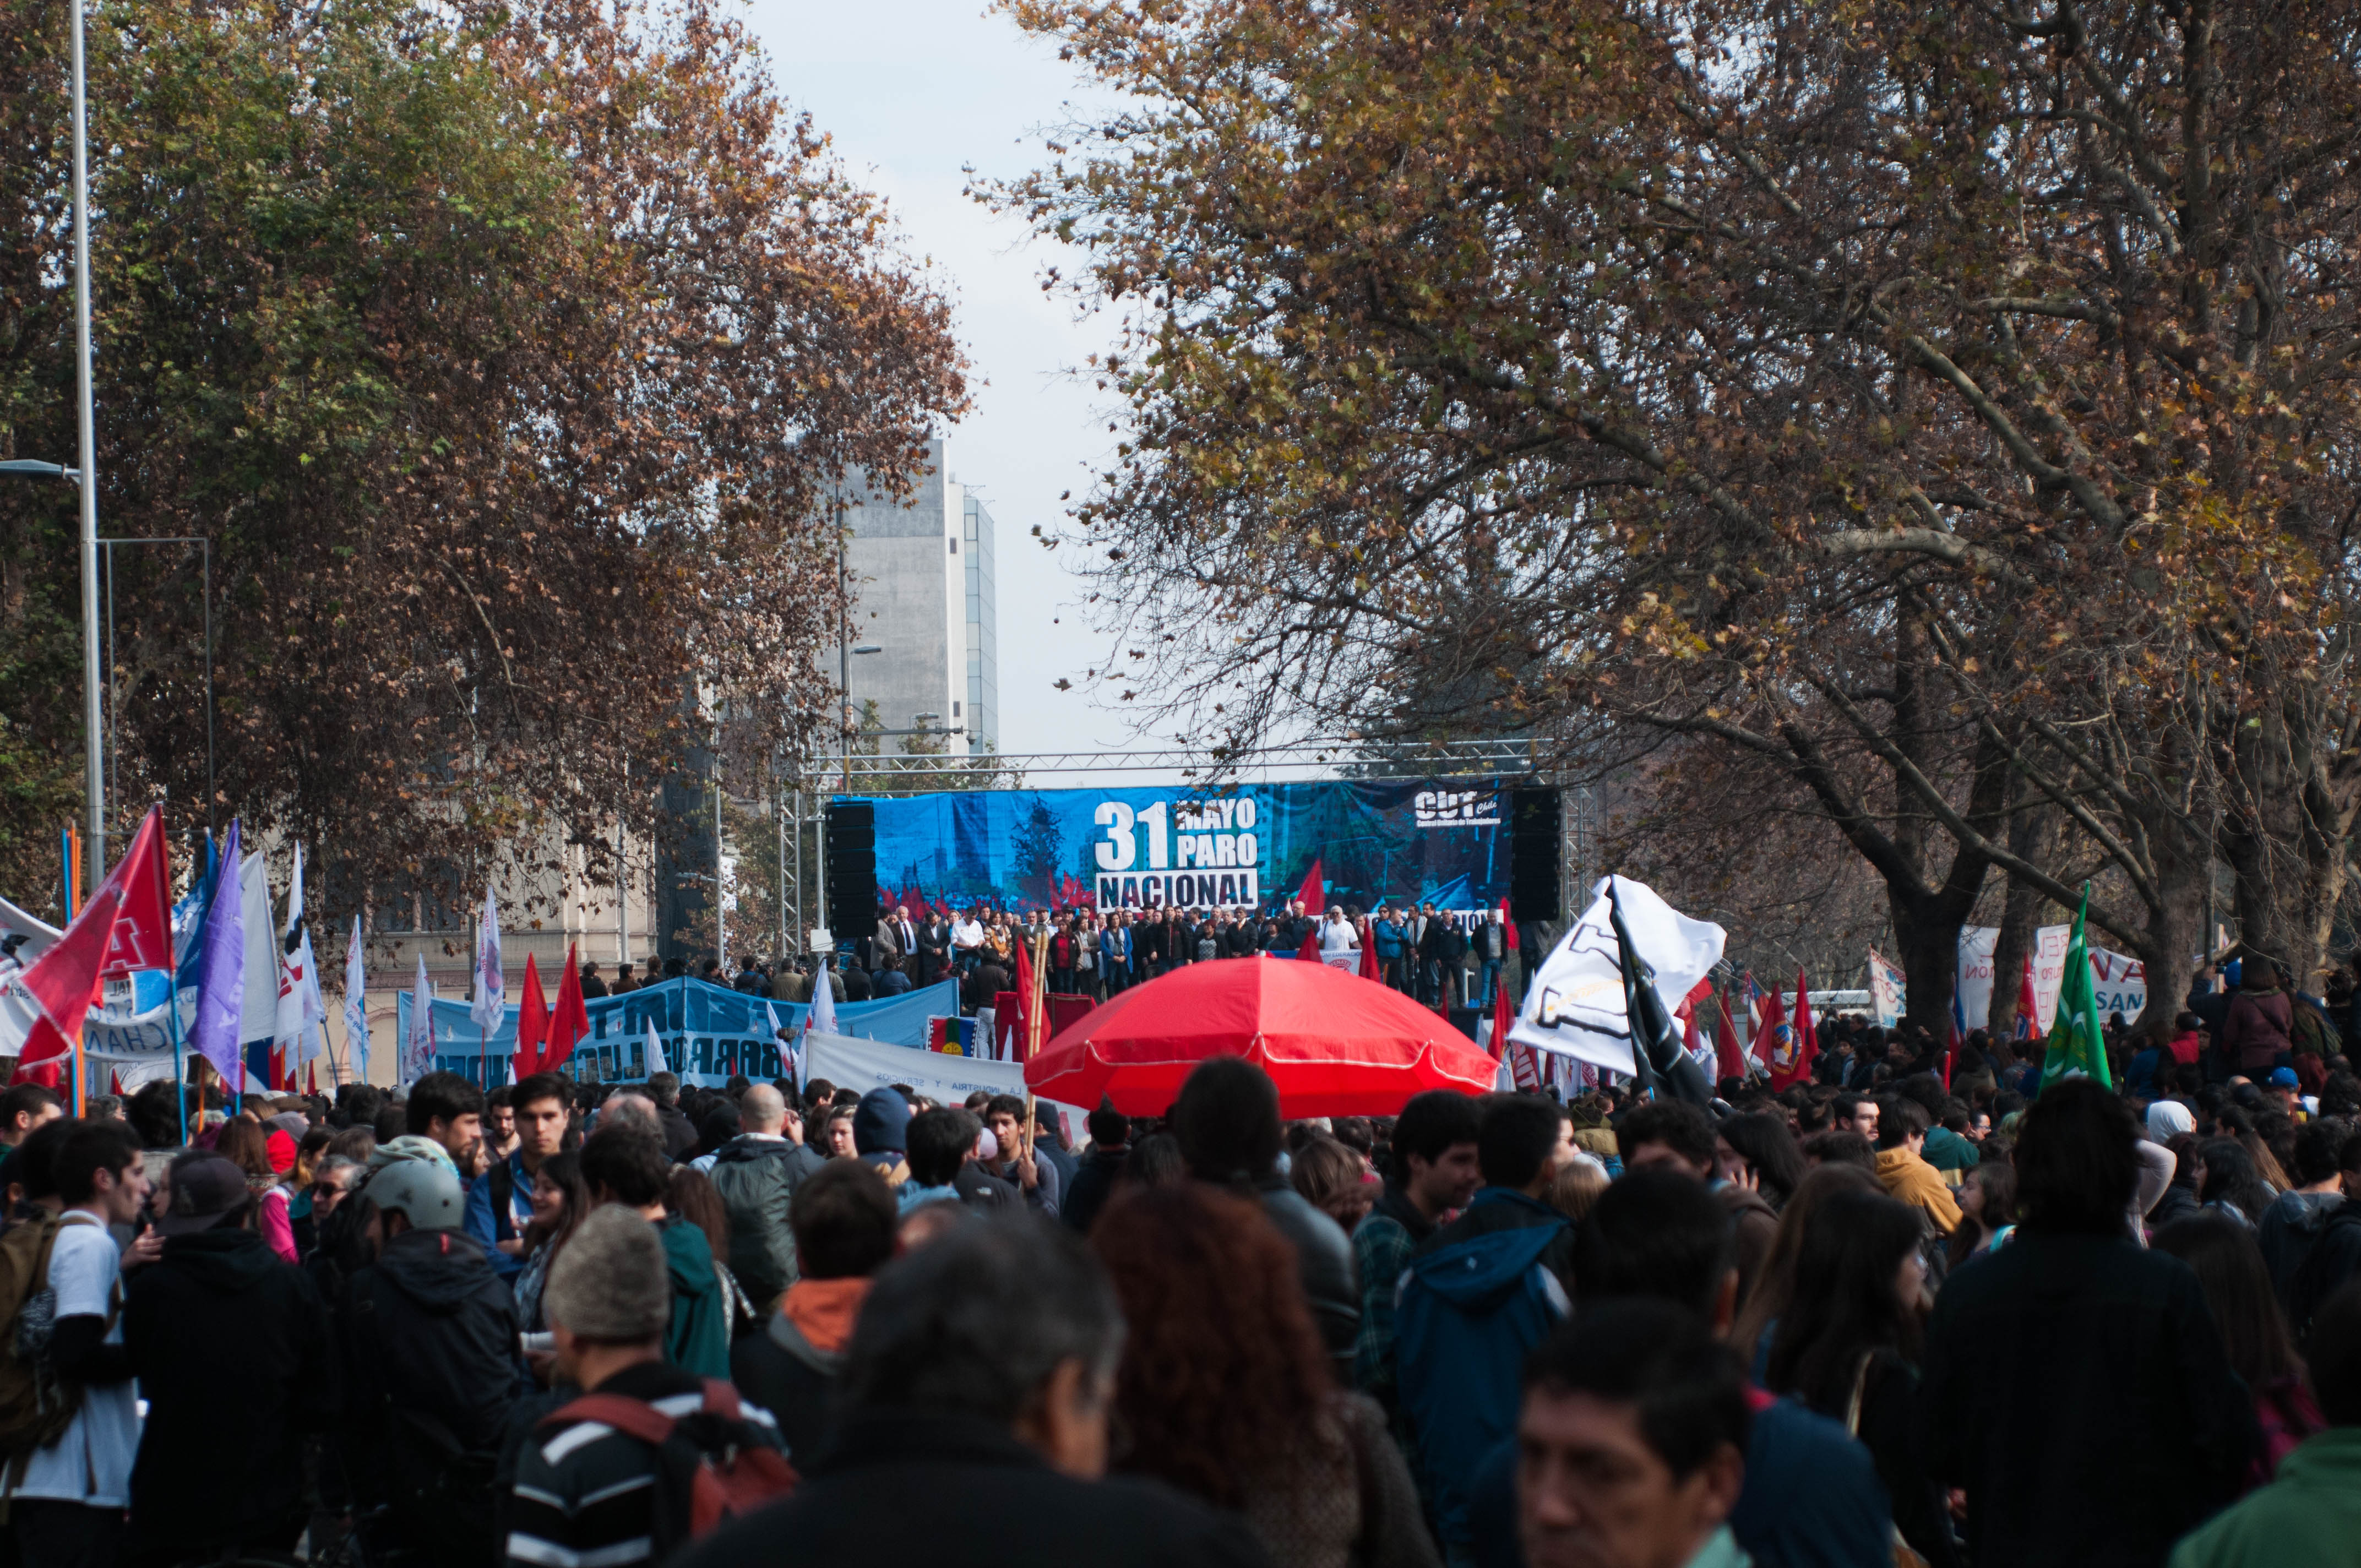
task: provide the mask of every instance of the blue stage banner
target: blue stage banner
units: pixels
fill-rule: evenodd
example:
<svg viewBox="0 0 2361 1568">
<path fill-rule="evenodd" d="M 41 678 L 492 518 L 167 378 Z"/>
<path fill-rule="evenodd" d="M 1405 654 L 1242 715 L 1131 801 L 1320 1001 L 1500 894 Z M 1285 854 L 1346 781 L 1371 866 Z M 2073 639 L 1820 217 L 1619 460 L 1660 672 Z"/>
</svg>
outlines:
<svg viewBox="0 0 2361 1568">
<path fill-rule="evenodd" d="M 954 792 L 869 799 L 874 810 L 876 866 L 881 899 L 912 908 L 962 909 L 981 905 L 1002 909 L 1277 906 L 1295 895 L 1316 864 L 1327 901 L 1370 910 L 1382 901 L 1433 903 L 1439 909 L 1473 910 L 1497 904 L 1508 894 L 1510 850 L 1505 789 L 1497 782 L 1332 782 L 1238 786 L 1225 793 L 1157 787 Z"/>
<path fill-rule="evenodd" d="M 645 1042 L 651 1020 L 669 1066 L 686 1084 L 719 1087 L 736 1073 L 762 1082 L 787 1076 L 764 1009 L 774 1012 L 781 1027 L 799 1032 L 808 1007 L 754 997 L 693 979 L 681 978 L 587 1003 L 591 1033 L 577 1045 L 567 1068 L 578 1080 L 632 1082 L 646 1078 Z M 510 1005 L 499 1028 L 482 1036 L 464 999 L 435 999 L 430 1003 L 438 1067 L 492 1087 L 508 1082 L 515 1050 L 518 1007 Z M 957 986 L 949 981 L 888 999 L 838 1004 L 838 1034 L 921 1049 L 927 1045 L 929 1017 L 958 1012 Z M 408 989 L 398 992 L 396 1040 L 406 1037 L 413 998 Z"/>
</svg>

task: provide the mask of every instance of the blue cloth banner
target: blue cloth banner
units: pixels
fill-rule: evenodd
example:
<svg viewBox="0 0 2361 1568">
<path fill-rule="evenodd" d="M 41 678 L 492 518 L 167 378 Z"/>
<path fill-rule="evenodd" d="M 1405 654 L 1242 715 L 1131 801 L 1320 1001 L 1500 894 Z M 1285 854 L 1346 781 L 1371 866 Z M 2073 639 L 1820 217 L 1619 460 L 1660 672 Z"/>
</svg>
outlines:
<svg viewBox="0 0 2361 1568">
<path fill-rule="evenodd" d="M 735 1074 L 763 1082 L 787 1075 L 776 1040 L 771 1038 L 766 1007 L 775 1013 L 781 1027 L 800 1032 L 808 1006 L 751 996 L 695 979 L 680 978 L 617 996 L 587 1002 L 590 1032 L 577 1047 L 567 1068 L 578 1080 L 632 1082 L 645 1078 L 645 1037 L 652 1019 L 669 1066 L 686 1084 L 720 1086 Z M 506 1007 L 500 1027 L 485 1036 L 472 1018 L 466 999 L 437 999 L 431 1005 L 437 1067 L 493 1086 L 508 1082 L 516 1047 L 518 1006 Z M 895 1046 L 924 1048 L 931 1015 L 957 1013 L 957 986 L 948 981 L 892 998 L 837 1005 L 838 1033 Z M 407 990 L 397 992 L 397 1038 L 406 1036 L 412 997 Z"/>
<path fill-rule="evenodd" d="M 1238 785 L 1224 793 L 1161 786 L 951 792 L 873 799 L 875 872 L 881 901 L 911 909 L 961 910 L 981 905 L 1001 909 L 1281 906 L 1318 866 L 1326 901 L 1371 910 L 1380 902 L 1431 901 L 1442 909 L 1474 910 L 1495 905 L 1507 894 L 1512 839 L 1507 824 L 1508 790 L 1498 781 L 1347 781 Z"/>
</svg>

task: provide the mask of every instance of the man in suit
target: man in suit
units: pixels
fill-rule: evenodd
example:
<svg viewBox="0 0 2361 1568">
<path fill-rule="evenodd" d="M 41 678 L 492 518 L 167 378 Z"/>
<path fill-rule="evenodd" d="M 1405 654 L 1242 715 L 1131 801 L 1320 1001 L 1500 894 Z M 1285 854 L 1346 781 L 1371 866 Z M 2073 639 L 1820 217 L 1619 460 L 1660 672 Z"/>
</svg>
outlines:
<svg viewBox="0 0 2361 1568">
<path fill-rule="evenodd" d="M 922 986 L 936 983 L 949 967 L 950 929 L 939 912 L 931 912 L 917 935 L 919 970 L 918 981 Z"/>
<path fill-rule="evenodd" d="M 1170 908 L 1148 912 L 1136 929 L 1135 945 L 1140 979 L 1152 979 L 1163 973 L 1167 968 L 1171 931 Z"/>
<path fill-rule="evenodd" d="M 874 972 L 897 967 L 906 951 L 901 943 L 901 927 L 898 911 L 881 907 L 865 967 Z"/>
<path fill-rule="evenodd" d="M 920 935 L 906 906 L 897 905 L 889 916 L 899 959 L 899 968 L 913 984 L 919 983 L 922 972 L 920 952 Z"/>
<path fill-rule="evenodd" d="M 1418 948 L 1421 970 L 1420 1000 L 1432 1006 L 1445 998 L 1444 951 L 1451 925 L 1447 918 L 1438 916 L 1431 903 L 1422 905 L 1422 923 Z"/>
</svg>

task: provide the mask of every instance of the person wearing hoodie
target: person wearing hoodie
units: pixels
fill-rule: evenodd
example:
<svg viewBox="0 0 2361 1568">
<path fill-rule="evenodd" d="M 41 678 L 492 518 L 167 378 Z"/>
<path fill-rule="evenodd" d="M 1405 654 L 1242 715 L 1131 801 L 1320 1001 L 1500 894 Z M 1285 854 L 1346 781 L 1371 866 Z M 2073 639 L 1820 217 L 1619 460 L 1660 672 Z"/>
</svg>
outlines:
<svg viewBox="0 0 2361 1568">
<path fill-rule="evenodd" d="M 748 1087 L 735 1113 L 743 1129 L 716 1150 L 707 1173 L 722 1202 L 729 1226 L 729 1266 L 758 1313 L 766 1313 L 796 1279 L 799 1262 L 788 1216 L 794 1191 L 827 1163 L 819 1156 L 786 1135 L 787 1111 L 785 1096 L 771 1084 Z"/>
<path fill-rule="evenodd" d="M 160 1256 L 128 1277 L 122 1313 L 125 1353 L 148 1407 L 130 1480 L 129 1516 L 119 1561 L 129 1568 L 153 1568 L 250 1550 L 289 1552 L 308 1525 L 303 1458 L 304 1435 L 325 1430 L 339 1407 L 339 1378 L 322 1304 L 309 1277 L 278 1259 L 256 1229 L 256 1204 L 238 1167 L 207 1151 L 178 1157 L 168 1168 L 156 1229 L 166 1238 Z"/>
<path fill-rule="evenodd" d="M 1399 1418 L 1393 1325 L 1396 1288 L 1415 1249 L 1452 1213 L 1466 1206 L 1482 1179 L 1477 1162 L 1478 1107 L 1475 1099 L 1454 1091 L 1432 1091 L 1411 1098 L 1397 1119 L 1390 1142 L 1390 1169 L 1383 1191 L 1351 1236 L 1362 1298 L 1362 1318 L 1355 1346 L 1354 1386 L 1385 1408 L 1408 1454 L 1413 1439 Z"/>
<path fill-rule="evenodd" d="M 1916 1101 L 1897 1096 L 1881 1104 L 1877 1124 L 1876 1176 L 1891 1196 L 1923 1211 L 1933 1228 L 1948 1238 L 1961 1219 L 1957 1202 L 1938 1172 L 1921 1157 L 1928 1124 L 1925 1110 Z"/>
<path fill-rule="evenodd" d="M 664 1200 L 670 1180 L 670 1165 L 658 1140 L 632 1125 L 602 1127 L 585 1142 L 580 1154 L 581 1174 L 596 1205 L 620 1204 L 655 1225 L 666 1255 L 674 1303 L 664 1343 L 664 1357 L 678 1368 L 704 1378 L 728 1377 L 729 1306 L 705 1232 L 669 1212 Z"/>
<path fill-rule="evenodd" d="M 386 1506 L 390 1536 L 410 1550 L 439 1563 L 490 1564 L 495 1545 L 490 1485 L 511 1407 L 520 1387 L 518 1316 L 509 1289 L 482 1244 L 463 1230 L 467 1197 L 456 1178 L 435 1162 L 413 1160 L 389 1166 L 364 1188 L 381 1240 L 375 1262 L 350 1277 L 335 1319 L 348 1415 L 338 1434 L 346 1457 L 345 1473 L 365 1504 Z"/>
<path fill-rule="evenodd" d="M 1525 1357 L 1569 1311 L 1575 1230 L 1546 1201 L 1559 1161 L 1561 1117 L 1556 1104 L 1535 1095 L 1505 1095 L 1493 1098 L 1482 1112 L 1477 1138 L 1478 1165 L 1486 1183 L 1459 1218 L 1434 1231 L 1414 1250 L 1395 1302 L 1395 1362 L 1400 1409 L 1418 1436 L 1417 1469 L 1447 1559 L 1464 1562 L 1472 1545 L 1471 1489 L 1477 1465 L 1515 1431 Z"/>
<path fill-rule="evenodd" d="M 895 1255 L 898 1216 L 894 1195 L 875 1170 L 854 1160 L 832 1163 L 796 1189 L 789 1215 L 802 1274 L 788 1288 L 763 1332 L 741 1337 L 730 1350 L 731 1380 L 749 1402 L 773 1415 L 790 1459 L 799 1461 L 818 1451 L 833 1427 L 838 1383 L 859 1311 L 873 1275 Z"/>
<path fill-rule="evenodd" d="M 2292 1309 L 2295 1281 L 2308 1255 L 2324 1233 L 2334 1212 L 2345 1202 L 2340 1158 L 2347 1130 L 2337 1122 L 2308 1122 L 2296 1130 L 2293 1153 L 2295 1187 L 2274 1201 L 2266 1211 L 2257 1228 L 2257 1238 L 2274 1292 L 2283 1309 Z"/>
<path fill-rule="evenodd" d="M 2292 1005 L 2287 993 L 2279 988 L 2273 963 L 2249 954 L 2242 963 L 2239 987 L 2230 1002 L 2219 1038 L 2223 1052 L 2235 1065 L 2236 1072 L 2259 1080 L 2291 1054 Z"/>
<path fill-rule="evenodd" d="M 880 1087 L 862 1095 L 856 1107 L 853 1122 L 854 1146 L 858 1157 L 879 1168 L 890 1183 L 899 1184 L 895 1170 L 904 1166 L 907 1127 L 912 1113 L 910 1104 L 896 1090 Z"/>
</svg>

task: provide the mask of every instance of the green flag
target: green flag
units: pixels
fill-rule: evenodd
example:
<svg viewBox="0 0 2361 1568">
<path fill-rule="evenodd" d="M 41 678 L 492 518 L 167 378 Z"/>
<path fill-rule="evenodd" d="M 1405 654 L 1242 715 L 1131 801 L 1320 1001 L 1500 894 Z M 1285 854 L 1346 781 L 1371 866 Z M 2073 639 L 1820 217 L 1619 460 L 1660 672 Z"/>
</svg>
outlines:
<svg viewBox="0 0 2361 1568">
<path fill-rule="evenodd" d="M 2086 883 L 2081 906 L 2075 918 L 2053 1025 L 2048 1038 L 2040 1087 L 2043 1091 L 2067 1076 L 2079 1072 L 2108 1089 L 2112 1086 L 2097 1011 L 2085 932 L 2089 888 Z"/>
</svg>

